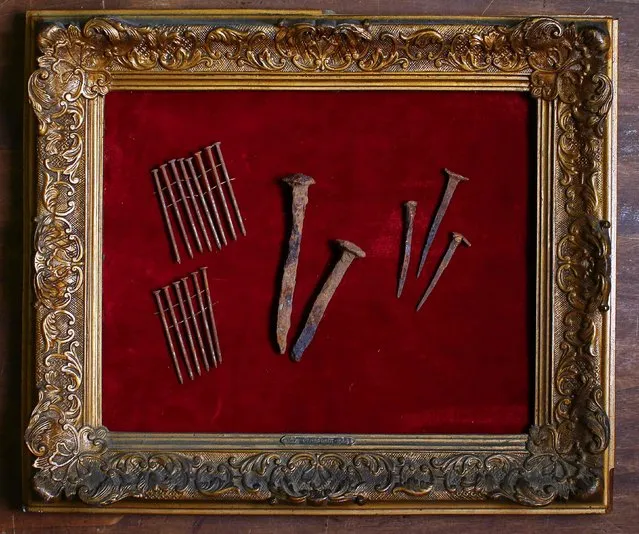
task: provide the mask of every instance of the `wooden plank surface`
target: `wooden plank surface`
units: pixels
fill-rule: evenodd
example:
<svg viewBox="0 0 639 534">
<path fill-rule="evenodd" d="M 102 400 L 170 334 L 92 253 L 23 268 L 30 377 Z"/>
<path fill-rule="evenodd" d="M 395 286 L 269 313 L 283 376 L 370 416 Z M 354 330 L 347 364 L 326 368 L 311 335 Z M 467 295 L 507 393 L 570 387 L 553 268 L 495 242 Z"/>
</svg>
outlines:
<svg viewBox="0 0 639 534">
<path fill-rule="evenodd" d="M 216 532 L 249 533 L 366 532 L 370 533 L 449 532 L 519 532 L 546 531 L 556 533 L 639 532 L 639 525 L 639 282 L 639 181 L 639 2 L 631 0 L 560 1 L 556 0 L 437 0 L 428 2 L 416 0 L 299 0 L 292 2 L 281 0 L 206 1 L 136 0 L 4 0 L 0 0 L 0 533 L 25 532 L 70 533 L 89 532 L 160 533 L 164 534 Z M 23 429 L 20 420 L 20 332 L 22 233 L 22 137 L 24 13 L 27 9 L 49 9 L 206 8 L 306 8 L 330 10 L 340 13 L 380 14 L 423 14 L 496 15 L 571 14 L 608 15 L 620 18 L 620 65 L 618 133 L 618 201 L 617 358 L 617 451 L 613 513 L 604 516 L 584 517 L 213 517 L 50 515 L 26 514 L 20 511 L 20 462 Z"/>
</svg>

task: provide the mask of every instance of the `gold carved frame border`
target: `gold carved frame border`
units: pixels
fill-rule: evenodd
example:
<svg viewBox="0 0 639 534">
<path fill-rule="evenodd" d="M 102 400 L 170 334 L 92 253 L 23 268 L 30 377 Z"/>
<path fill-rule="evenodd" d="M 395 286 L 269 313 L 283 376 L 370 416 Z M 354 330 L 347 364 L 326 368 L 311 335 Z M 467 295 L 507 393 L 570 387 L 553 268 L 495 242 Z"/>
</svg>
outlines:
<svg viewBox="0 0 639 534">
<path fill-rule="evenodd" d="M 90 16 L 76 12 L 29 13 L 28 57 L 38 59 L 29 76 L 26 142 L 28 217 L 26 233 L 33 248 L 26 269 L 30 283 L 25 300 L 25 375 L 26 425 L 25 498 L 31 510 L 53 510 L 245 513 L 453 513 L 602 512 L 609 509 L 612 465 L 614 290 L 614 226 L 615 138 L 616 22 L 605 18 L 458 19 L 330 16 L 315 12 L 123 12 Z M 103 98 L 110 89 L 357 88 L 488 90 L 527 90 L 538 101 L 537 252 L 537 338 L 535 424 L 525 436 L 399 436 L 147 435 L 112 433 L 101 425 L 101 222 Z"/>
</svg>

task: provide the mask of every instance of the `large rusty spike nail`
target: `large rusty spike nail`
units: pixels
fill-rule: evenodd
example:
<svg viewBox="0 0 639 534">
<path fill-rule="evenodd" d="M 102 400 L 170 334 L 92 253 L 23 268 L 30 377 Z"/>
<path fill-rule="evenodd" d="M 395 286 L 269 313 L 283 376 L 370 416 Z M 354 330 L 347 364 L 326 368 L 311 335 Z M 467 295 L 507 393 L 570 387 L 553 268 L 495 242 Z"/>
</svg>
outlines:
<svg viewBox="0 0 639 534">
<path fill-rule="evenodd" d="M 189 287 L 188 282 L 188 278 L 184 277 L 181 280 L 186 296 L 187 305 L 191 316 L 198 343 L 202 356 L 203 361 L 206 371 L 210 371 L 208 360 L 202 338 L 199 325 L 197 320 L 197 316 L 195 310 L 192 300 L 192 296 Z"/>
<path fill-rule="evenodd" d="M 188 158 L 186 159 L 192 179 L 194 183 L 203 208 L 218 249 L 221 249 L 222 246 L 218 232 L 212 218 L 205 195 L 203 191 L 195 169 L 194 167 L 192 158 Z M 207 183 L 205 177 L 205 183 Z"/>
<path fill-rule="evenodd" d="M 233 240 L 237 240 L 237 235 L 233 223 L 221 182 L 220 176 L 217 169 L 217 165 L 214 158 L 210 146 L 206 149 L 213 176 L 214 176 L 219 196 L 221 200 L 222 206 L 229 228 Z"/>
<path fill-rule="evenodd" d="M 229 192 L 230 196 L 242 235 L 247 236 L 246 231 L 235 195 L 233 187 L 221 150 L 221 142 L 216 142 L 212 147 L 214 148 L 221 166 Z M 211 146 L 206 149 L 210 151 Z"/>
<path fill-rule="evenodd" d="M 405 234 L 404 245 L 402 251 L 402 262 L 397 291 L 397 299 L 401 296 L 405 283 L 410 261 L 412 246 L 412 239 L 417 202 L 415 201 L 409 201 L 404 203 L 404 218 Z"/>
<path fill-rule="evenodd" d="M 163 303 L 161 302 L 160 290 L 153 291 L 153 292 L 162 323 L 172 359 L 178 379 L 180 384 L 183 384 L 183 379 L 173 342 L 171 337 L 168 323 L 166 317 Z"/>
<path fill-rule="evenodd" d="M 201 152 L 195 152 L 195 157 L 203 180 L 207 189 L 208 197 L 212 207 L 214 216 L 222 243 L 226 246 L 227 240 L 223 228 L 220 216 L 210 183 L 205 166 L 203 161 Z M 220 188 L 220 185 L 216 186 Z"/>
<path fill-rule="evenodd" d="M 198 273 L 194 271 L 191 275 L 195 288 L 203 324 L 204 326 L 208 344 L 211 354 L 211 360 L 216 368 L 218 364 L 213 339 L 206 312 L 206 306 L 203 299 L 201 286 L 198 279 Z"/>
<path fill-rule="evenodd" d="M 186 168 L 183 157 L 178 160 L 180 167 L 182 177 L 187 187 L 191 202 L 195 211 L 197 220 L 201 231 L 202 231 L 208 250 L 212 252 L 212 247 L 201 212 L 199 208 L 195 192 L 191 183 L 191 180 Z"/>
<path fill-rule="evenodd" d="M 152 172 L 160 201 L 161 207 L 168 233 L 170 242 L 175 259 L 177 263 L 181 262 L 180 256 L 172 225 L 169 215 L 165 198 L 164 196 L 157 169 L 152 169 Z"/>
<path fill-rule="evenodd" d="M 316 182 L 312 178 L 303 174 L 295 174 L 282 180 L 292 188 L 292 226 L 289 238 L 287 258 L 284 265 L 278 306 L 276 332 L 277 343 L 281 354 L 286 353 L 287 341 L 287 335 L 290 328 L 293 298 L 296 282 L 296 275 L 298 264 L 306 205 L 308 201 L 308 188 Z"/>
<path fill-rule="evenodd" d="M 422 251 L 419 265 L 417 275 L 419 277 L 423 268 L 429 251 L 445 213 L 453 196 L 455 189 L 460 182 L 469 180 L 468 178 L 452 172 L 447 169 L 443 169 L 448 178 L 446 188 L 442 199 L 430 228 L 427 238 Z"/>
<path fill-rule="evenodd" d="M 166 164 L 160 166 L 161 173 L 162 173 L 166 188 L 169 194 L 173 209 L 177 219 L 179 228 L 180 228 L 185 244 L 188 253 L 191 258 L 193 257 L 193 253 L 191 247 L 189 239 L 175 196 L 173 192 L 166 168 Z"/>
<path fill-rule="evenodd" d="M 323 286 L 314 303 L 303 329 L 292 350 L 292 355 L 294 360 L 299 362 L 304 352 L 312 340 L 319 324 L 332 297 L 350 265 L 356 258 L 364 258 L 366 255 L 364 251 L 351 242 L 343 240 L 336 241 L 341 250 L 340 257 Z"/>
<path fill-rule="evenodd" d="M 163 288 L 165 299 L 168 305 L 169 315 L 170 313 L 175 334 L 179 344 L 189 377 L 192 381 L 194 377 L 192 369 L 184 343 L 182 335 L 174 309 L 168 286 Z"/>
<path fill-rule="evenodd" d="M 175 163 L 175 159 L 168 161 L 179 192 L 181 201 L 187 216 L 187 220 L 192 233 L 194 237 L 199 252 L 203 251 L 199 235 L 188 201 L 182 182 Z"/>
<path fill-rule="evenodd" d="M 219 339 L 215 321 L 213 308 L 207 275 L 207 267 L 201 267 L 200 271 L 202 275 L 207 303 L 210 317 L 210 321 L 211 331 L 213 335 L 213 339 L 215 346 L 215 351 L 217 358 L 218 363 L 221 364 L 222 358 L 220 347 Z"/>
<path fill-rule="evenodd" d="M 437 270 L 418 304 L 416 310 L 419 311 L 435 287 L 442 274 L 446 268 L 460 243 L 464 243 L 467 247 L 471 246 L 470 242 L 460 233 L 453 233 L 452 237 L 446 252 L 441 260 Z"/>
<path fill-rule="evenodd" d="M 201 376 L 202 373 L 194 343 L 193 337 L 191 331 L 186 310 L 184 305 L 182 291 L 181 293 L 180 283 L 176 281 L 173 284 L 177 297 L 178 303 L 187 335 L 187 339 L 195 365 L 197 374 Z"/>
</svg>

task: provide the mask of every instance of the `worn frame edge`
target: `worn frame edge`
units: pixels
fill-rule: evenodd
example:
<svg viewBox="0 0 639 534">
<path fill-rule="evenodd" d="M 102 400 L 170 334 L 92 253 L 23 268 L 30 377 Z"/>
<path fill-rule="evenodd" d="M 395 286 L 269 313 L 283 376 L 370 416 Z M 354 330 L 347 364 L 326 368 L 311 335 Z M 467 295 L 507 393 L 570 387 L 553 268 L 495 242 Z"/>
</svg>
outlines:
<svg viewBox="0 0 639 534">
<path fill-rule="evenodd" d="M 314 509 L 302 508 L 291 508 L 289 511 L 302 511 L 305 513 L 388 513 L 394 511 L 386 508 L 390 505 L 391 509 L 394 504 L 388 504 L 378 508 L 356 507 L 353 509 L 347 505 L 343 505 L 340 507 L 331 507 L 319 509 Z M 543 511 L 548 512 L 567 513 L 566 510 L 574 510 L 573 513 L 579 510 L 583 511 L 585 509 L 592 511 L 595 510 L 599 512 L 605 510 L 596 505 L 576 505 L 574 509 L 569 506 L 571 505 L 561 505 L 551 504 L 542 509 Z M 430 503 L 421 503 L 417 504 L 413 502 L 413 505 L 416 506 L 414 513 L 428 513 L 428 509 L 434 509 L 432 506 L 446 505 L 442 502 Z M 288 513 L 287 508 L 275 508 L 271 506 L 252 508 L 256 505 L 250 505 L 249 509 L 262 510 L 269 510 L 269 513 Z M 509 510 L 501 513 L 519 513 L 518 511 L 537 513 L 539 509 L 521 508 L 509 506 L 505 509 Z M 38 509 L 53 509 L 67 510 L 66 506 L 52 505 L 54 506 L 37 504 L 33 503 L 29 508 Z M 608 188 L 608 195 L 611 191 L 614 196 L 614 163 L 613 161 L 610 173 L 607 177 L 609 179 Z M 111 513 L 116 512 L 119 510 L 131 510 L 128 506 L 121 507 L 117 505 L 115 506 L 109 506 L 108 508 L 98 509 Z M 449 506 L 441 506 L 436 513 L 456 513 L 455 510 L 451 510 Z M 413 513 L 403 506 L 397 506 L 397 513 Z M 501 510 L 501 506 L 497 505 L 494 504 L 485 508 L 487 510 Z M 482 510 L 481 508 L 467 508 L 467 512 L 460 512 L 463 513 L 468 513 L 469 510 L 480 514 Z M 609 121 L 614 129 L 615 120 L 614 119 L 614 111 L 609 117 Z M 237 513 L 237 510 L 242 509 L 246 511 L 242 506 L 240 508 L 233 506 L 228 509 L 235 510 L 228 513 Z M 610 289 L 610 285 L 614 279 L 609 272 L 607 276 L 609 281 L 608 292 Z M 611 150 L 614 150 L 614 137 L 610 137 L 606 140 L 612 144 Z M 134 511 L 151 511 L 151 510 L 136 506 Z M 606 294 L 602 294 L 595 297 L 604 300 L 608 298 Z M 610 358 L 613 358 L 614 346 L 611 346 L 609 354 Z M 614 377 L 614 372 L 612 369 L 608 378 L 612 381 Z M 608 449 L 604 449 L 603 456 L 608 459 Z M 180 503 L 180 508 L 191 508 L 188 506 L 184 506 L 185 503 Z M 76 13 L 79 17 L 84 18 L 84 14 L 80 13 Z M 607 257 L 612 262 L 612 255 L 609 253 Z M 222 513 L 222 509 L 219 509 L 213 513 Z M 615 32 L 611 31 L 609 35 L 616 36 Z M 616 49 L 614 46 L 612 53 L 616 55 Z M 610 395 L 605 395 L 608 397 L 613 394 L 611 389 L 609 389 Z M 609 19 L 606 20 L 610 28 L 611 23 Z M 211 503 L 209 502 L 206 506 L 211 509 Z M 614 316 L 610 315 L 610 320 L 614 320 Z M 264 511 L 257 511 L 253 513 L 264 513 Z M 614 76 L 612 81 L 616 82 L 616 76 Z M 221 503 L 225 510 L 227 505 Z M 192 510 L 195 511 L 199 507 L 193 507 Z M 614 335 L 614 327 L 610 333 Z M 543 20 L 553 20 L 544 17 Z M 135 15 L 132 13 L 127 13 L 127 15 Z M 464 510 L 463 506 L 458 510 Z M 304 13 L 304 17 L 309 14 Z M 24 157 L 29 157 L 26 153 Z M 606 177 L 604 172 L 604 182 Z M 611 135 L 610 130 L 607 134 Z M 357 18 L 348 16 L 348 18 Z M 602 18 L 597 21 L 601 22 Z M 492 16 L 491 20 L 495 20 Z M 75 507 L 75 505 L 71 505 L 71 507 Z M 611 156 L 614 160 L 614 155 Z M 603 495 L 606 495 L 605 490 Z M 605 242 L 605 235 L 603 238 Z M 317 17 L 321 19 L 323 17 Z M 597 236 L 601 238 L 601 235 Z M 27 172 L 29 171 L 27 167 Z"/>
</svg>

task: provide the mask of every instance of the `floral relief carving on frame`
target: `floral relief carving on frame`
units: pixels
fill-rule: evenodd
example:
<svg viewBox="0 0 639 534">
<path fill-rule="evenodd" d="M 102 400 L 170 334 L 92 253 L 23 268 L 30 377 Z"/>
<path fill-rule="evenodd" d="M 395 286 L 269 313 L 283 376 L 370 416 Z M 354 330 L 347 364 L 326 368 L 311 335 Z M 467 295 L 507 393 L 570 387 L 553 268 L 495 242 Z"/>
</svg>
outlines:
<svg viewBox="0 0 639 534">
<path fill-rule="evenodd" d="M 611 282 L 610 223 L 603 218 L 601 184 L 606 172 L 603 161 L 606 121 L 611 109 L 613 86 L 606 69 L 611 37 L 600 28 L 535 17 L 507 26 L 428 25 L 368 22 L 313 21 L 205 26 L 139 26 L 113 19 L 91 19 L 83 25 L 51 25 L 40 31 L 38 68 L 29 79 L 28 94 L 38 121 L 33 265 L 36 402 L 24 439 L 34 459 L 34 490 L 46 500 L 65 497 L 102 505 L 126 499 L 208 499 L 283 504 L 364 504 L 391 500 L 410 501 L 498 499 L 528 506 L 544 506 L 558 499 L 588 500 L 601 491 L 603 475 L 602 456 L 610 441 L 610 422 L 604 409 L 600 341 L 601 316 L 608 311 Z M 86 174 L 88 101 L 105 96 L 117 75 L 130 72 L 306 73 L 311 77 L 343 73 L 513 73 L 529 76 L 531 95 L 555 103 L 558 145 L 554 180 L 563 209 L 563 233 L 557 236 L 555 283 L 562 297 L 559 348 L 553 356 L 553 410 L 550 423 L 531 428 L 525 452 L 413 452 L 350 450 L 235 452 L 133 452 L 114 449 L 107 429 L 83 424 L 84 312 L 86 255 L 84 183 Z"/>
</svg>

